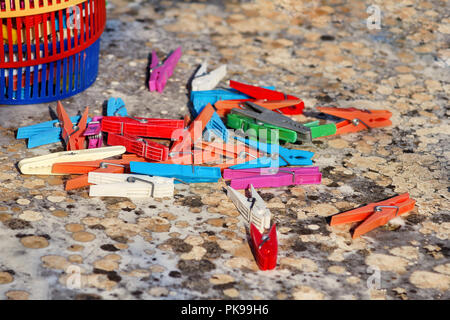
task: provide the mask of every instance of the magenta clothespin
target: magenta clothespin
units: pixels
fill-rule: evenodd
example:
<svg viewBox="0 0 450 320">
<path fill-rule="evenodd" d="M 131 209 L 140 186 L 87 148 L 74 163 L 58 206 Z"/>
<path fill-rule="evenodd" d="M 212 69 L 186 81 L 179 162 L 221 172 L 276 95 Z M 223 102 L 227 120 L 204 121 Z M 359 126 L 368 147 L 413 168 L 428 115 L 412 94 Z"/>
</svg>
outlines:
<svg viewBox="0 0 450 320">
<path fill-rule="evenodd" d="M 246 189 L 252 184 L 255 188 L 274 187 L 305 184 L 319 184 L 321 181 L 321 174 L 318 167 L 282 167 L 280 168 L 266 168 L 244 169 L 239 169 L 235 170 L 231 169 L 225 169 L 223 173 L 223 178 L 227 180 L 231 179 L 230 186 L 235 189 Z"/>
<path fill-rule="evenodd" d="M 102 140 L 101 124 L 102 116 L 94 116 L 92 120 L 88 125 L 83 135 L 87 137 L 88 137 L 88 149 L 94 148 L 98 148 L 102 147 L 103 139 Z"/>
<path fill-rule="evenodd" d="M 152 51 L 152 55 L 151 59 L 150 68 L 149 91 L 157 91 L 162 93 L 168 78 L 172 75 L 175 68 L 182 54 L 181 47 L 178 47 L 174 52 L 173 51 L 163 63 L 159 64 L 159 60 L 154 50 Z"/>
</svg>

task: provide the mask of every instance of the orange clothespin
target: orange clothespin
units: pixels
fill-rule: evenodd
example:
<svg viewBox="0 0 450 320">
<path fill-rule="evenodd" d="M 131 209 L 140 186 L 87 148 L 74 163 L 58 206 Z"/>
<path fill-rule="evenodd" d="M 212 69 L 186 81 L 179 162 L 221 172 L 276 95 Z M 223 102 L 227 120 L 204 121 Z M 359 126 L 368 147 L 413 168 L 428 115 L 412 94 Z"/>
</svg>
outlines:
<svg viewBox="0 0 450 320">
<path fill-rule="evenodd" d="M 85 138 L 83 135 L 85 129 L 87 125 L 88 111 L 89 107 L 86 107 L 77 125 L 73 127 L 73 125 L 61 102 L 59 100 L 57 106 L 57 114 L 61 124 L 62 130 L 62 137 L 65 143 L 67 151 L 85 149 L 85 144 L 84 146 Z"/>
<path fill-rule="evenodd" d="M 121 160 L 109 160 L 105 159 L 92 161 L 68 162 L 62 163 L 55 163 L 52 168 L 52 173 L 67 174 L 80 174 L 82 175 L 71 179 L 66 182 L 65 190 L 72 190 L 91 185 L 88 181 L 88 173 L 91 172 L 114 173 L 124 173 L 125 171 L 129 172 L 129 163 L 132 161 L 136 161 L 140 162 L 145 161 L 145 159 L 136 155 L 133 154 L 129 155 L 123 155 Z"/>
<path fill-rule="evenodd" d="M 172 147 L 169 152 L 169 155 L 184 154 L 187 150 L 190 154 L 191 150 L 191 146 L 195 143 L 195 141 L 202 138 L 203 131 L 213 115 L 215 111 L 211 104 L 207 104 L 196 118 L 191 124 L 187 130 L 184 130 L 181 136 L 178 140 L 173 143 Z"/>
<path fill-rule="evenodd" d="M 185 150 L 185 152 L 178 154 L 174 154 L 169 160 L 158 163 L 193 165 L 192 164 L 198 165 L 208 163 L 215 167 L 219 167 L 222 169 L 228 168 L 232 166 L 253 160 L 263 156 L 263 153 L 242 143 L 236 143 L 236 144 L 221 142 L 215 142 L 199 141 L 194 144 L 194 149 L 190 150 Z"/>
<path fill-rule="evenodd" d="M 332 216 L 330 226 L 348 223 L 363 221 L 355 230 L 352 237 L 354 239 L 376 228 L 385 224 L 392 219 L 398 216 L 413 210 L 415 205 L 415 200 L 410 198 L 408 193 L 405 193 L 398 196 L 380 202 L 374 203 L 342 213 Z"/>
<path fill-rule="evenodd" d="M 253 100 L 225 100 L 217 101 L 214 105 L 217 113 L 220 117 L 224 117 L 234 108 L 242 109 L 245 101 L 250 101 L 265 108 L 273 111 L 282 108 L 287 107 L 294 106 L 302 102 L 300 99 L 278 100 Z"/>
<path fill-rule="evenodd" d="M 336 135 L 340 134 L 357 132 L 362 130 L 380 127 L 388 126 L 392 124 L 391 120 L 389 120 L 392 115 L 391 111 L 383 110 L 362 110 L 354 108 L 345 108 L 323 107 L 316 108 L 323 113 L 332 115 L 346 120 L 343 121 L 336 124 L 337 130 Z"/>
</svg>

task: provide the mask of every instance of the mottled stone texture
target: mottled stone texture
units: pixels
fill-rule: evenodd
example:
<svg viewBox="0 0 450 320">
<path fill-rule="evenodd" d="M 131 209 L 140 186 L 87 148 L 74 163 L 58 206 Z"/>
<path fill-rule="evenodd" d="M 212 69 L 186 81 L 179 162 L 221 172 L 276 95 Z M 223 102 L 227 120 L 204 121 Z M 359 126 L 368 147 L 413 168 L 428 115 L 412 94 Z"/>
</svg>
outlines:
<svg viewBox="0 0 450 320">
<path fill-rule="evenodd" d="M 381 9 L 381 29 L 368 30 L 366 23 L 368 5 L 363 1 L 302 1 L 298 0 L 210 1 L 141 1 L 109 0 L 107 27 L 101 41 L 100 72 L 97 82 L 82 94 L 64 101 L 64 106 L 72 115 L 89 104 L 92 115 L 100 114 L 104 101 L 111 96 L 124 98 L 130 115 L 153 117 L 183 117 L 188 111 L 186 85 L 200 62 L 208 60 L 212 68 L 226 62 L 229 72 L 225 82 L 231 79 L 259 85 L 274 85 L 278 89 L 305 99 L 305 115 L 294 117 L 300 121 L 315 119 L 317 105 L 391 110 L 392 127 L 322 139 L 314 143 L 314 160 L 323 173 L 323 184 L 316 186 L 303 186 L 259 190 L 273 214 L 279 233 L 279 262 L 276 270 L 259 273 L 248 245 L 244 222 L 222 191 L 223 183 L 179 186 L 174 200 L 89 199 L 87 189 L 65 192 L 63 186 L 66 177 L 21 176 L 15 165 L 22 158 L 61 150 L 60 143 L 27 150 L 25 141 L 14 140 L 17 127 L 49 120 L 56 104 L 0 107 L 0 299 L 102 299 L 206 299 L 449 299 L 450 274 L 449 247 L 450 220 L 448 179 L 450 127 L 448 105 L 450 52 L 448 48 L 450 29 L 449 9 L 447 1 L 371 1 Z M 351 239 L 349 226 L 329 227 L 325 218 L 335 213 L 387 198 L 406 191 L 418 202 L 413 212 L 402 216 L 356 240 Z M 145 87 L 149 54 L 153 48 L 162 57 L 179 45 L 183 46 L 183 55 L 163 94 L 149 92 Z"/>
</svg>

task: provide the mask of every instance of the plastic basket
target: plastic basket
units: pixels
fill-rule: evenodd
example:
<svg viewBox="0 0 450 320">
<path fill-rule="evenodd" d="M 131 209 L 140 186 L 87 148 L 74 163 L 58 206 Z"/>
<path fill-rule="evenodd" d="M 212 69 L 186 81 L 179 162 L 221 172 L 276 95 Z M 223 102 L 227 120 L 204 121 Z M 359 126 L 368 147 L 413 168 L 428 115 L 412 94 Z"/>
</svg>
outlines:
<svg viewBox="0 0 450 320">
<path fill-rule="evenodd" d="M 64 9 L 76 5 L 85 1 L 86 0 L 0 0 L 0 18 L 22 17 L 30 15 L 34 15 Z"/>
<path fill-rule="evenodd" d="M 106 21 L 106 15 L 105 0 L 86 0 L 73 7 L 41 14 L 23 17 L 0 18 L 0 24 L 2 28 L 0 35 L 0 68 L 16 68 L 48 63 L 70 56 L 85 49 L 97 41 L 104 29 Z"/>
<path fill-rule="evenodd" d="M 106 21 L 106 15 L 105 0 L 85 0 L 75 6 L 79 9 L 67 8 L 56 11 L 23 17 L 0 18 L 0 25 L 3 29 L 0 33 L 0 104 L 27 104 L 47 102 L 62 99 L 78 93 L 86 89 L 95 81 L 98 71 L 99 39 L 104 29 Z"/>
<path fill-rule="evenodd" d="M 79 52 L 63 59 L 36 66 L 29 66 L 21 68 L 0 69 L 0 100 L 0 104 L 18 105 L 40 103 L 48 102 L 66 98 L 72 96 L 85 90 L 95 82 L 98 72 L 98 67 L 100 43 L 100 38 L 94 44 Z"/>
</svg>

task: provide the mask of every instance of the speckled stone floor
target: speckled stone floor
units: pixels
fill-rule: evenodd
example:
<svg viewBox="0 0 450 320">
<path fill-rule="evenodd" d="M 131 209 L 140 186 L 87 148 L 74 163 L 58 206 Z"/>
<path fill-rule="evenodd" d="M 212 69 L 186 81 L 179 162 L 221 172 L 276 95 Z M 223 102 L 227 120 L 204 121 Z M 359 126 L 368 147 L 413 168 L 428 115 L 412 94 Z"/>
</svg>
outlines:
<svg viewBox="0 0 450 320">
<path fill-rule="evenodd" d="M 65 192 L 63 186 L 66 177 L 22 176 L 15 167 L 19 159 L 61 150 L 60 143 L 27 150 L 25 140 L 14 140 L 17 127 L 50 120 L 49 107 L 56 108 L 56 103 L 27 106 L 1 106 L 0 114 L 0 299 L 388 299 L 449 299 L 450 276 L 449 245 L 450 224 L 448 171 L 450 122 L 448 105 L 450 53 L 450 11 L 448 1 L 342 1 L 257 0 L 247 1 L 139 1 L 109 0 L 107 27 L 102 38 L 99 76 L 97 82 L 85 92 L 63 102 L 72 115 L 89 104 L 92 115 L 99 114 L 104 101 L 111 96 L 124 98 L 130 115 L 155 117 L 181 117 L 188 112 L 186 84 L 200 62 L 207 59 L 212 67 L 224 63 L 229 66 L 227 78 L 258 85 L 270 85 L 304 99 L 306 107 L 304 115 L 296 117 L 300 122 L 315 118 L 315 106 L 335 106 L 390 110 L 393 114 L 391 127 L 322 139 L 314 145 L 314 161 L 324 174 L 321 185 L 260 190 L 279 228 L 279 259 L 276 271 L 259 272 L 247 243 L 243 220 L 222 191 L 224 182 L 177 187 L 175 199 L 136 201 L 120 198 L 103 199 L 89 198 L 87 190 Z M 350 239 L 350 226 L 330 227 L 325 220 L 327 216 L 368 203 L 378 201 L 407 191 L 417 202 L 415 210 L 355 240 Z M 146 68 L 151 48 L 163 56 L 180 45 L 184 53 L 163 94 L 151 93 L 145 88 Z M 381 13 L 381 29 L 368 30 L 367 23 L 369 5 L 378 5 Z M 71 276 L 77 271 L 81 272 L 79 288 L 74 288 Z"/>
</svg>

